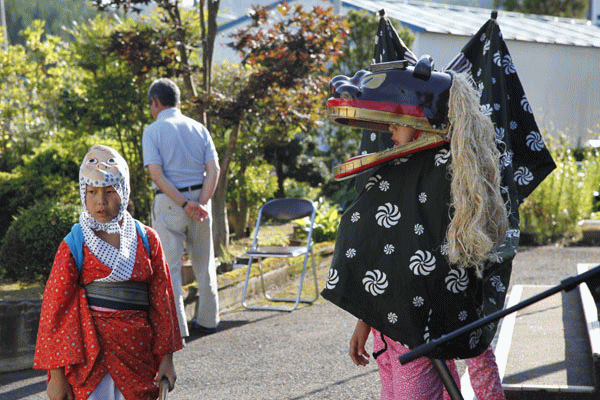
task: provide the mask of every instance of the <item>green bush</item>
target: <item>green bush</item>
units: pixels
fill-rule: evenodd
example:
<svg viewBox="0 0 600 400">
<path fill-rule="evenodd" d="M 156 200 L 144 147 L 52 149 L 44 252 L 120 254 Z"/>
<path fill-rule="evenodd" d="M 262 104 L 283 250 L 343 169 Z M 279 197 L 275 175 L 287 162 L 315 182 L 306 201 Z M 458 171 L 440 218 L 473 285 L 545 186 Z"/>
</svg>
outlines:
<svg viewBox="0 0 600 400">
<path fill-rule="evenodd" d="M 79 203 L 79 195 L 78 177 L 80 160 L 83 156 L 74 155 L 72 149 L 62 148 L 58 145 L 44 145 L 36 150 L 35 154 L 25 159 L 25 164 L 17 168 L 12 173 L 0 173 L 0 239 L 4 236 L 18 210 L 28 208 L 38 201 L 53 198 L 59 198 L 66 203 Z"/>
<path fill-rule="evenodd" d="M 594 196 L 600 187 L 600 155 L 597 149 L 590 148 L 571 150 L 564 142 L 562 147 L 553 149 L 549 147 L 557 167 L 534 191 L 523 203 L 520 207 L 521 230 L 534 233 L 538 243 L 546 243 L 562 239 L 568 239 L 577 235 L 580 229 L 578 224 L 581 219 L 589 219 L 594 210 Z"/>
<path fill-rule="evenodd" d="M 227 198 L 229 223 L 237 238 L 245 237 L 249 221 L 256 221 L 257 214 L 258 210 L 268 199 L 272 198 L 277 188 L 277 178 L 271 172 L 272 168 L 269 164 L 262 162 L 255 165 L 249 165 L 241 172 L 237 163 L 233 162 L 229 171 L 229 178 Z"/>
<path fill-rule="evenodd" d="M 60 243 L 70 230 L 73 224 L 77 222 L 80 211 L 77 206 L 54 199 L 42 201 L 19 213 L 14 221 L 10 226 L 3 240 L 0 249 L 0 265 L 7 279 L 24 282 L 45 282 L 50 272 L 56 252 Z"/>
<path fill-rule="evenodd" d="M 336 240 L 340 217 L 337 207 L 322 198 L 318 200 L 317 210 L 313 230 L 312 240 L 316 243 Z M 308 234 L 309 222 L 309 218 L 307 217 L 303 219 L 295 221 L 295 225 L 294 234 L 297 239 L 306 239 Z"/>
<path fill-rule="evenodd" d="M 290 198 L 316 199 L 321 191 L 321 189 L 317 187 L 312 187 L 308 182 L 304 182 L 298 181 L 292 178 L 286 178 L 284 182 L 284 189 L 285 197 Z"/>
</svg>

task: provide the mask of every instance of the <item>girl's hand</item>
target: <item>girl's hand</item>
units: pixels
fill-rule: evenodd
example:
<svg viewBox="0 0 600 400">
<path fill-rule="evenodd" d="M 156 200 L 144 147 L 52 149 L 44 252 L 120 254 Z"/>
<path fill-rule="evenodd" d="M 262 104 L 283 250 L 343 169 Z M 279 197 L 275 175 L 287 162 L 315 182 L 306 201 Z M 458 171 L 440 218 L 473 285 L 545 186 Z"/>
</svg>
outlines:
<svg viewBox="0 0 600 400">
<path fill-rule="evenodd" d="M 355 365 L 360 366 L 365 366 L 369 363 L 369 359 L 370 355 L 366 352 L 365 348 L 365 344 L 368 338 L 371 329 L 364 321 L 358 320 L 354 331 L 350 341 L 349 348 L 349 354 Z"/>
<path fill-rule="evenodd" d="M 50 400 L 73 400 L 74 396 L 70 386 L 66 379 L 63 369 L 59 368 L 60 369 L 54 369 L 50 371 L 50 378 L 47 385 L 47 394 Z"/>
<path fill-rule="evenodd" d="M 173 362 L 172 353 L 170 353 L 162 356 L 158 371 L 155 378 L 155 384 L 158 385 L 163 378 L 167 378 L 169 382 L 169 392 L 173 390 L 175 383 L 176 379 L 176 375 Z"/>
</svg>

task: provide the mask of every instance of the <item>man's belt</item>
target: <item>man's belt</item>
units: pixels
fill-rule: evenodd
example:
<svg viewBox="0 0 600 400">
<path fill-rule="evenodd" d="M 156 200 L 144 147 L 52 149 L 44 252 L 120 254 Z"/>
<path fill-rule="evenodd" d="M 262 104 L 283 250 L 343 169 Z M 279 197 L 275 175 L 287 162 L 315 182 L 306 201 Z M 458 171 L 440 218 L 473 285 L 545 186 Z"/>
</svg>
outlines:
<svg viewBox="0 0 600 400">
<path fill-rule="evenodd" d="M 181 188 L 177 188 L 178 191 L 183 192 L 198 190 L 202 188 L 203 186 L 203 184 L 197 184 L 199 185 L 194 185 L 186 187 Z M 154 193 L 156 195 L 163 193 L 165 193 L 159 189 L 156 189 Z"/>
<path fill-rule="evenodd" d="M 149 311 L 149 295 L 148 284 L 143 282 L 126 281 L 122 282 L 103 282 L 93 281 L 85 286 L 89 306 L 101 307 L 116 310 L 134 310 Z"/>
</svg>

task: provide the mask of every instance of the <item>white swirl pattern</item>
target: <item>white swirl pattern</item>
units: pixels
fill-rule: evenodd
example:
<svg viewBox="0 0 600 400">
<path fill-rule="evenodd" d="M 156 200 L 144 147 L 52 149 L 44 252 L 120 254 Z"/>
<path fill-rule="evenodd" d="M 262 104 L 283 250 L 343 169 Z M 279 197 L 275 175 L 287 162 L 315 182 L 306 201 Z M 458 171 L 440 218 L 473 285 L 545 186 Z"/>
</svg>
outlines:
<svg viewBox="0 0 600 400">
<path fill-rule="evenodd" d="M 418 235 L 422 235 L 424 233 L 424 229 L 423 225 L 419 224 L 415 224 L 414 229 L 415 234 Z"/>
<path fill-rule="evenodd" d="M 511 58 L 510 55 L 505 55 L 502 61 L 504 69 L 505 74 L 507 75 L 512 74 L 516 72 Z"/>
<path fill-rule="evenodd" d="M 479 329 L 470 333 L 469 345 L 471 349 L 474 349 L 478 344 L 481 338 L 482 334 L 483 333 L 481 329 Z"/>
<path fill-rule="evenodd" d="M 398 224 L 401 214 L 397 205 L 394 205 L 390 203 L 387 203 L 378 207 L 377 212 L 375 216 L 377 222 L 379 226 L 386 228 L 390 228 Z"/>
<path fill-rule="evenodd" d="M 525 96 L 524 94 L 520 102 L 522 107 L 523 107 L 523 110 L 531 114 L 533 113 L 532 109 L 529 102 Z"/>
<path fill-rule="evenodd" d="M 493 111 L 492 107 L 488 104 L 484 104 L 486 105 L 481 105 L 480 109 L 481 109 L 482 114 L 486 115 L 484 116 L 489 116 L 491 115 Z"/>
<path fill-rule="evenodd" d="M 496 51 L 498 52 L 494 53 L 493 58 L 494 63 L 499 67 L 503 66 L 502 65 L 502 57 L 500 53 L 500 51 Z"/>
<path fill-rule="evenodd" d="M 490 282 L 492 286 L 496 289 L 497 292 L 505 292 L 506 290 L 506 288 L 502 281 L 501 282 L 500 276 L 497 275 L 490 278 Z"/>
<path fill-rule="evenodd" d="M 451 269 L 449 273 L 445 278 L 446 288 L 451 292 L 456 294 L 465 291 L 468 285 L 469 281 L 468 276 L 465 270 Z"/>
<path fill-rule="evenodd" d="M 439 153 L 436 154 L 434 158 L 434 162 L 436 167 L 439 167 L 445 164 L 449 161 L 450 156 L 450 152 L 446 149 L 441 149 Z"/>
<path fill-rule="evenodd" d="M 420 276 L 426 276 L 430 274 L 436 267 L 436 260 L 434 256 L 428 251 L 418 250 L 410 259 L 409 267 L 414 274 Z"/>
<path fill-rule="evenodd" d="M 393 254 L 395 252 L 395 248 L 393 244 L 386 244 L 384 247 L 384 253 L 387 255 Z"/>
<path fill-rule="evenodd" d="M 447 255 L 448 250 L 448 246 L 447 244 L 443 244 L 440 248 L 440 253 L 445 256 L 446 255 Z"/>
<path fill-rule="evenodd" d="M 372 295 L 375 296 L 383 294 L 389 283 L 388 283 L 386 274 L 379 270 L 376 269 L 371 271 L 367 271 L 362 281 L 366 291 Z"/>
<path fill-rule="evenodd" d="M 505 136 L 505 132 L 503 127 L 496 127 L 496 134 L 497 140 L 501 141 L 504 137 Z"/>
<path fill-rule="evenodd" d="M 337 270 L 333 268 L 330 268 L 327 282 L 325 287 L 330 290 L 334 289 L 339 281 L 339 276 Z"/>
<path fill-rule="evenodd" d="M 526 139 L 526 143 L 529 148 L 533 151 L 540 151 L 544 149 L 545 147 L 543 139 L 540 133 L 535 131 L 531 131 L 527 136 Z"/>
<path fill-rule="evenodd" d="M 388 320 L 391 324 L 395 324 L 398 320 L 398 317 L 396 313 L 391 312 L 389 313 L 388 314 Z"/>
<path fill-rule="evenodd" d="M 365 186 L 366 190 L 369 190 L 378 183 L 381 178 L 381 175 L 376 175 L 369 178 Z"/>
<path fill-rule="evenodd" d="M 514 178 L 515 182 L 519 185 L 527 185 L 532 181 L 534 177 L 527 167 L 523 166 L 520 166 L 514 173 Z"/>
</svg>

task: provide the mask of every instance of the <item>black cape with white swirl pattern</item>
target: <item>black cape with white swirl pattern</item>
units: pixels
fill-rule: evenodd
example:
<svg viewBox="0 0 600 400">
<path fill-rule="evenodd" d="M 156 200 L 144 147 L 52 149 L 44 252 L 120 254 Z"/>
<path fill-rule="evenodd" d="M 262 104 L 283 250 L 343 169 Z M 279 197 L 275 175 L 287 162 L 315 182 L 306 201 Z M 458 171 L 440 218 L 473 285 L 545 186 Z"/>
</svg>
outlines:
<svg viewBox="0 0 600 400">
<path fill-rule="evenodd" d="M 448 264 L 443 245 L 449 221 L 450 161 L 449 145 L 420 152 L 380 167 L 370 178 L 362 191 L 342 216 L 328 280 L 322 296 L 403 345 L 413 348 L 503 308 L 514 256 L 518 250 L 519 230 L 518 206 L 556 166 L 545 146 L 496 21 L 490 19 L 469 42 L 447 69 L 470 72 L 481 96 L 482 110 L 489 115 L 495 127 L 501 156 L 502 180 L 501 187 L 509 215 L 509 228 L 506 239 L 498 250 L 498 260 L 487 264 L 480 279 L 469 269 L 465 272 Z M 428 357 L 442 359 L 469 358 L 482 353 L 492 341 L 498 324 L 492 323 L 438 347 Z"/>
<path fill-rule="evenodd" d="M 424 151 L 388 164 L 378 169 L 369 180 L 363 191 L 342 216 L 328 281 L 322 293 L 323 297 L 349 312 L 384 334 L 408 347 L 412 348 L 456 329 L 502 307 L 510 277 L 512 257 L 516 248 L 516 237 L 504 248 L 503 261 L 487 266 L 484 279 L 477 279 L 472 268 L 466 271 L 450 267 L 445 254 L 444 237 L 449 221 L 450 184 L 448 168 L 451 158 L 448 145 L 439 148 Z M 491 325 L 449 343 L 429 356 L 442 359 L 472 357 L 485 350 L 494 336 L 496 324 Z"/>
</svg>

